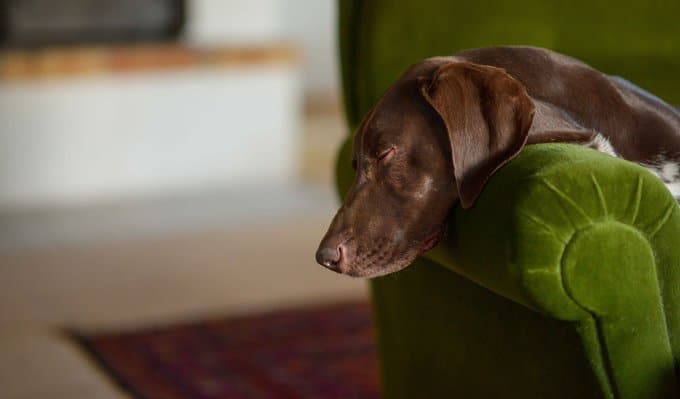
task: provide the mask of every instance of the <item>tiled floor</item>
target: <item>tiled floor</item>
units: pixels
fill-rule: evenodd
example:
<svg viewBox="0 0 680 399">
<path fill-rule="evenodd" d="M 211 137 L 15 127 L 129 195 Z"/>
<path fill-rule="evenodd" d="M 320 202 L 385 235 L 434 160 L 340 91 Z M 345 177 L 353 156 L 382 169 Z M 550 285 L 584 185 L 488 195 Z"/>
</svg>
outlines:
<svg viewBox="0 0 680 399">
<path fill-rule="evenodd" d="M 330 182 L 330 168 L 334 161 L 334 151 L 344 131 L 338 116 L 325 116 L 308 122 L 303 176 L 316 185 L 250 191 L 234 196 L 218 194 L 208 197 L 187 197 L 173 200 L 32 215 L 5 216 L 0 231 L 0 274 L 0 399 L 51 398 L 125 398 L 58 330 L 65 327 L 87 329 L 131 328 L 205 317 L 242 313 L 274 308 L 363 297 L 367 294 L 365 282 L 333 274 L 316 265 L 313 259 L 314 250 L 330 219 L 336 205 Z"/>
</svg>

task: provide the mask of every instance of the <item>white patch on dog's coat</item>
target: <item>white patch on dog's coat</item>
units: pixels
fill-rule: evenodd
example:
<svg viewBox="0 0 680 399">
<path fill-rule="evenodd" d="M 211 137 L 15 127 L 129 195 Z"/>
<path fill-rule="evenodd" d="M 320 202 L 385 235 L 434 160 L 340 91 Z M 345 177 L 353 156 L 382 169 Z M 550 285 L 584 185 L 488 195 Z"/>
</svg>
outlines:
<svg viewBox="0 0 680 399">
<path fill-rule="evenodd" d="M 672 163 L 665 163 L 660 167 L 661 173 L 660 177 L 666 182 L 671 182 L 676 179 L 677 179 L 680 174 L 680 168 L 678 164 Z"/>
<path fill-rule="evenodd" d="M 672 183 L 667 183 L 666 185 L 669 190 L 679 203 L 680 203 L 680 180 L 679 180 Z"/>
<path fill-rule="evenodd" d="M 676 199 L 680 200 L 680 164 L 669 161 L 658 165 L 655 172 L 668 188 Z"/>
<path fill-rule="evenodd" d="M 611 144 L 607 138 L 600 134 L 596 134 L 595 136 L 588 145 L 589 147 L 612 156 L 619 157 Z"/>
<path fill-rule="evenodd" d="M 680 203 L 680 164 L 676 161 L 665 159 L 661 153 L 653 164 L 641 164 L 647 169 L 658 177 L 666 186 L 676 200 Z M 600 134 L 596 134 L 595 137 L 586 145 L 589 147 L 612 156 L 617 157 L 619 156 L 607 138 Z"/>
<path fill-rule="evenodd" d="M 659 177 L 680 204 L 680 164 L 676 161 L 664 159 L 663 155 L 660 155 L 654 163 L 642 165 L 644 166 L 658 177 Z"/>
<path fill-rule="evenodd" d="M 421 185 L 417 191 L 413 194 L 418 198 L 424 198 L 427 193 L 431 190 L 433 184 L 433 180 L 431 177 L 427 176 L 423 180 Z"/>
</svg>

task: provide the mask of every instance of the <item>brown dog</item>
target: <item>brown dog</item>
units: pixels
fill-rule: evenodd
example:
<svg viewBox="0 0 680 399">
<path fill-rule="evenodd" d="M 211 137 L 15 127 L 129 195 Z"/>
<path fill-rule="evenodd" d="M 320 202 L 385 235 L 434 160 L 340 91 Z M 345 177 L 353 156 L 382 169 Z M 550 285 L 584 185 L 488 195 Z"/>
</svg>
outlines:
<svg viewBox="0 0 680 399">
<path fill-rule="evenodd" d="M 411 263 L 416 256 L 434 247 L 441 238 L 447 216 L 457 200 L 466 208 L 471 207 L 491 175 L 521 151 L 524 145 L 545 142 L 577 142 L 644 165 L 663 179 L 676 198 L 680 196 L 680 112 L 650 94 L 620 78 L 605 75 L 572 58 L 543 49 L 527 47 L 495 47 L 464 51 L 453 56 L 427 59 L 411 67 L 386 92 L 364 119 L 354 137 L 354 158 L 355 180 L 317 251 L 316 260 L 329 269 L 352 276 L 374 277 L 397 271 Z"/>
</svg>

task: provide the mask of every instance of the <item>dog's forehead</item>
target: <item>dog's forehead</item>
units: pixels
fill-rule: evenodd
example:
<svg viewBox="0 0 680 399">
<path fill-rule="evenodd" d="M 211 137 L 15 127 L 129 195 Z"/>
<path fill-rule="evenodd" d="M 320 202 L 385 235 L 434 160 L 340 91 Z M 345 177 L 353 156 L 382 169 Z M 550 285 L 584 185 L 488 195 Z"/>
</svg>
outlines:
<svg viewBox="0 0 680 399">
<path fill-rule="evenodd" d="M 384 108 L 384 110 L 375 110 L 371 116 L 371 120 L 364 124 L 354 137 L 354 146 L 356 155 L 374 156 L 389 147 L 395 146 L 404 149 L 410 148 L 419 143 L 429 142 L 430 135 L 424 133 L 430 129 L 427 120 L 428 116 L 423 115 L 423 110 L 419 107 L 406 104 L 397 104 L 397 106 Z"/>
<path fill-rule="evenodd" d="M 361 152 L 365 152 L 371 154 L 376 151 L 380 151 L 384 146 L 394 145 L 393 141 L 400 140 L 399 136 L 402 134 L 404 126 L 408 123 L 408 119 L 396 109 L 388 105 L 386 106 L 377 107 L 372 113 L 370 120 L 367 120 L 358 133 L 355 139 L 355 145 L 358 145 L 357 149 Z"/>
<path fill-rule="evenodd" d="M 374 153 L 380 145 L 386 138 L 386 133 L 378 128 L 376 124 L 367 124 L 358 132 L 354 139 L 354 150 L 357 156 L 362 156 L 369 155 Z"/>
<path fill-rule="evenodd" d="M 407 131 L 427 123 L 422 108 L 428 108 L 420 92 L 424 70 L 433 68 L 428 60 L 427 65 L 415 65 L 389 87 L 371 110 L 365 117 L 356 133 L 354 140 L 355 153 L 359 155 L 363 154 L 370 155 L 398 142 L 403 145 L 410 143 L 415 138 L 406 135 Z"/>
</svg>

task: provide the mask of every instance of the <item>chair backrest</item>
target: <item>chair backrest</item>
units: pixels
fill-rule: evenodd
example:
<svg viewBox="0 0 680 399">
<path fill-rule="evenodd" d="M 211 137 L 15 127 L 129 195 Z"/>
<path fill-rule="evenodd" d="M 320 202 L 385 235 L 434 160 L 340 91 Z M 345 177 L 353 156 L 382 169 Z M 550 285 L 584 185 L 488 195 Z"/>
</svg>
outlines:
<svg viewBox="0 0 680 399">
<path fill-rule="evenodd" d="M 340 40 L 346 111 L 351 128 L 355 127 L 360 119 L 388 86 L 411 64 L 433 55 L 449 55 L 463 49 L 497 45 L 533 45 L 552 49 L 578 58 L 606 73 L 621 76 L 673 104 L 680 104 L 680 2 L 672 0 L 633 1 L 629 0 L 573 0 L 569 1 L 541 0 L 519 0 L 510 2 L 503 0 L 469 1 L 441 0 L 340 0 Z"/>
</svg>

